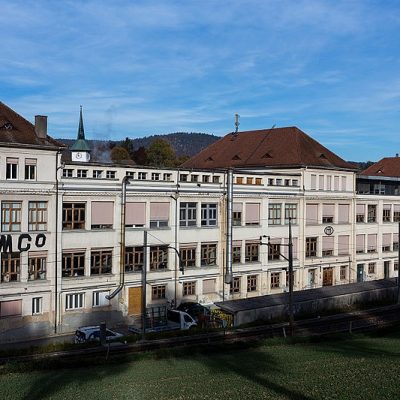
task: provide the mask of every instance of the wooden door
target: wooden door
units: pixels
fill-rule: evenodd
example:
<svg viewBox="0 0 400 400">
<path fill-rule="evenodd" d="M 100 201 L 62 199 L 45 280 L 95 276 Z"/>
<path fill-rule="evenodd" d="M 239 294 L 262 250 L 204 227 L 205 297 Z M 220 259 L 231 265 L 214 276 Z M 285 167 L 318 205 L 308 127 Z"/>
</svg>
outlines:
<svg viewBox="0 0 400 400">
<path fill-rule="evenodd" d="M 142 288 L 141 286 L 139 287 L 130 287 L 129 289 L 128 306 L 128 314 L 131 315 L 140 315 L 142 312 Z"/>
<path fill-rule="evenodd" d="M 333 268 L 331 267 L 327 268 L 324 268 L 323 271 L 323 286 L 329 286 L 333 285 Z"/>
</svg>

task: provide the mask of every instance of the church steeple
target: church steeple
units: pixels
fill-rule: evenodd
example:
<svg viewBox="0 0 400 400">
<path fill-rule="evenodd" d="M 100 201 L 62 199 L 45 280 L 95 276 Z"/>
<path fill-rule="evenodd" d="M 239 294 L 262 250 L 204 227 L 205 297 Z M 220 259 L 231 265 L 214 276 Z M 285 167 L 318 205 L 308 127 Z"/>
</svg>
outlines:
<svg viewBox="0 0 400 400">
<path fill-rule="evenodd" d="M 90 153 L 91 149 L 85 139 L 84 128 L 83 121 L 82 106 L 80 106 L 80 112 L 78 132 L 77 139 L 71 148 L 71 157 L 72 161 L 87 162 L 90 160 Z"/>
<path fill-rule="evenodd" d="M 85 140 L 84 128 L 83 123 L 82 108 L 82 104 L 80 107 L 80 117 L 79 122 L 78 135 L 77 139 L 79 140 L 80 139 Z"/>
</svg>

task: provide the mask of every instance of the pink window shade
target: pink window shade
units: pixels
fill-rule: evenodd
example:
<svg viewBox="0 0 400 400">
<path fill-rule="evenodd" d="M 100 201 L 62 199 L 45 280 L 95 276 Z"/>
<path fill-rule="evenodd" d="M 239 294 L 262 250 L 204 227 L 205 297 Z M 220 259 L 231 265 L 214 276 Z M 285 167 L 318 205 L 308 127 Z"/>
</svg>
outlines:
<svg viewBox="0 0 400 400">
<path fill-rule="evenodd" d="M 240 241 L 232 241 L 232 246 L 238 247 L 242 245 L 242 241 L 238 240 Z"/>
<path fill-rule="evenodd" d="M 322 249 L 325 250 L 333 250 L 334 246 L 334 237 L 332 236 L 324 236 L 322 239 Z"/>
<path fill-rule="evenodd" d="M 334 176 L 334 190 L 338 191 L 339 189 L 339 176 Z"/>
<path fill-rule="evenodd" d="M 283 246 L 281 248 L 281 252 L 284 256 L 288 258 L 288 248 L 289 250 L 288 243 L 289 243 L 288 238 L 283 238 L 282 242 Z M 298 239 L 296 238 L 292 238 L 293 250 L 293 258 L 295 259 L 299 258 L 297 256 L 297 247 Z"/>
<path fill-rule="evenodd" d="M 37 159 L 27 158 L 25 160 L 25 165 L 36 165 L 37 163 Z"/>
<path fill-rule="evenodd" d="M 31 258 L 46 258 L 48 253 L 47 251 L 31 251 L 29 252 L 28 253 L 28 257 Z"/>
<path fill-rule="evenodd" d="M 315 175 L 311 175 L 311 189 L 314 190 L 316 189 L 316 184 L 317 176 Z"/>
<path fill-rule="evenodd" d="M 318 220 L 318 205 L 316 204 L 307 204 L 306 207 L 306 224 L 308 225 L 317 224 Z"/>
<path fill-rule="evenodd" d="M 384 204 L 383 207 L 384 210 L 391 210 L 391 204 Z"/>
<path fill-rule="evenodd" d="M 270 238 L 270 243 L 273 244 L 281 244 L 282 240 L 281 238 Z"/>
<path fill-rule="evenodd" d="M 18 164 L 19 159 L 17 158 L 7 158 L 6 160 L 7 164 Z"/>
<path fill-rule="evenodd" d="M 394 233 L 393 236 L 393 242 L 396 243 L 399 241 L 399 237 L 398 233 Z"/>
<path fill-rule="evenodd" d="M 349 205 L 347 204 L 339 204 L 338 209 L 338 223 L 348 223 L 349 221 Z"/>
<path fill-rule="evenodd" d="M 242 212 L 243 210 L 243 203 L 233 203 L 233 212 Z"/>
<path fill-rule="evenodd" d="M 377 245 L 377 235 L 375 234 L 369 234 L 368 237 L 368 249 L 376 249 Z"/>
<path fill-rule="evenodd" d="M 365 214 L 365 204 L 357 204 L 356 207 L 356 213 L 359 214 Z"/>
<path fill-rule="evenodd" d="M 319 175 L 319 188 L 320 190 L 324 190 L 324 177 L 323 175 Z"/>
<path fill-rule="evenodd" d="M 394 204 L 394 212 L 400 212 L 400 204 Z"/>
<path fill-rule="evenodd" d="M 382 245 L 385 246 L 390 246 L 391 244 L 391 233 L 386 233 L 382 235 Z"/>
<path fill-rule="evenodd" d="M 347 235 L 339 235 L 338 238 L 338 255 L 345 255 L 349 254 L 349 236 Z"/>
<path fill-rule="evenodd" d="M 113 225 L 114 207 L 114 202 L 99 202 L 95 201 L 91 203 L 91 225 Z"/>
<path fill-rule="evenodd" d="M 164 202 L 163 203 L 159 202 L 153 202 L 155 203 L 150 203 L 150 219 L 168 220 L 169 219 L 169 215 L 170 203 Z"/>
<path fill-rule="evenodd" d="M 12 301 L 5 301 L 0 303 L 0 315 L 1 317 L 14 316 L 21 315 L 22 313 L 22 300 L 14 300 Z"/>
<path fill-rule="evenodd" d="M 346 180 L 347 182 L 346 176 L 342 176 L 341 181 L 341 189 L 342 191 L 346 191 Z"/>
<path fill-rule="evenodd" d="M 259 224 L 260 218 L 260 204 L 258 203 L 246 203 L 246 223 L 251 224 Z"/>
<path fill-rule="evenodd" d="M 326 217 L 334 217 L 334 204 L 323 204 L 323 216 Z"/>
<path fill-rule="evenodd" d="M 363 234 L 359 234 L 361 235 L 356 235 L 356 250 L 360 252 L 364 252 L 365 246 L 365 235 Z"/>
<path fill-rule="evenodd" d="M 127 202 L 126 205 L 126 225 L 145 225 L 146 219 L 146 203 L 142 202 Z"/>
<path fill-rule="evenodd" d="M 293 238 L 292 240 L 293 244 L 293 258 L 296 259 L 298 258 L 298 240 L 297 238 Z"/>
<path fill-rule="evenodd" d="M 215 279 L 206 279 L 204 280 L 203 281 L 203 294 L 211 293 L 215 293 L 216 281 Z"/>
</svg>

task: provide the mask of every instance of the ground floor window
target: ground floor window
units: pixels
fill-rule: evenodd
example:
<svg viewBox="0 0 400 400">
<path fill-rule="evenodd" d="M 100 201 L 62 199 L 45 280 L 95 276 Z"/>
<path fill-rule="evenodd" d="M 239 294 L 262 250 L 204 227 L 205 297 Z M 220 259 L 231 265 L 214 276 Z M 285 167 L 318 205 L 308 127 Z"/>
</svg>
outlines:
<svg viewBox="0 0 400 400">
<path fill-rule="evenodd" d="M 368 266 L 368 273 L 371 274 L 375 274 L 376 272 L 376 263 L 369 263 Z"/>
<path fill-rule="evenodd" d="M 66 300 L 65 309 L 68 310 L 72 310 L 84 308 L 84 293 L 76 293 L 74 294 L 67 294 L 66 296 Z"/>
<path fill-rule="evenodd" d="M 184 282 L 183 285 L 183 296 L 194 295 L 196 294 L 196 281 L 192 281 L 190 282 Z"/>
<path fill-rule="evenodd" d="M 340 279 L 341 281 L 346 280 L 347 274 L 347 266 L 340 266 Z"/>
<path fill-rule="evenodd" d="M 280 279 L 281 273 L 279 272 L 272 272 L 270 276 L 271 289 L 279 288 L 280 286 Z"/>
<path fill-rule="evenodd" d="M 247 278 L 247 292 L 252 292 L 257 290 L 257 275 L 249 275 Z"/>
<path fill-rule="evenodd" d="M 108 306 L 110 303 L 107 297 L 109 295 L 109 291 L 95 291 L 97 292 L 93 292 L 93 307 L 97 307 Z"/>
<path fill-rule="evenodd" d="M 240 284 L 241 278 L 239 277 L 234 277 L 232 281 L 232 283 L 230 289 L 230 293 L 240 293 Z"/>
<path fill-rule="evenodd" d="M 32 315 L 42 314 L 42 297 L 34 297 L 36 298 L 32 298 Z"/>
<path fill-rule="evenodd" d="M 159 285 L 155 286 L 152 286 L 152 300 L 165 299 L 166 297 L 166 285 Z"/>
</svg>

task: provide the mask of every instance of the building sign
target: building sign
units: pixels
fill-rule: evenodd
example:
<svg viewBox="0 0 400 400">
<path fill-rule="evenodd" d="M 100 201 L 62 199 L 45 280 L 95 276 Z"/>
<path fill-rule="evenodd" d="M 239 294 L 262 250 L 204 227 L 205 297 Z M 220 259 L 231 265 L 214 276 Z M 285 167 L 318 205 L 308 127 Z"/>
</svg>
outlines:
<svg viewBox="0 0 400 400">
<path fill-rule="evenodd" d="M 30 250 L 33 244 L 36 248 L 42 248 L 46 243 L 46 237 L 44 233 L 37 234 L 34 240 L 31 235 L 26 233 L 18 235 L 17 246 L 17 250 L 13 245 L 13 235 L 15 238 L 15 235 L 7 234 L 0 234 L 0 253 L 11 253 L 15 251 L 24 252 Z"/>
</svg>

